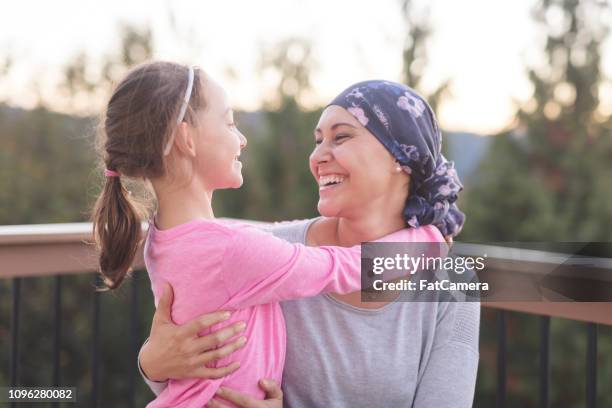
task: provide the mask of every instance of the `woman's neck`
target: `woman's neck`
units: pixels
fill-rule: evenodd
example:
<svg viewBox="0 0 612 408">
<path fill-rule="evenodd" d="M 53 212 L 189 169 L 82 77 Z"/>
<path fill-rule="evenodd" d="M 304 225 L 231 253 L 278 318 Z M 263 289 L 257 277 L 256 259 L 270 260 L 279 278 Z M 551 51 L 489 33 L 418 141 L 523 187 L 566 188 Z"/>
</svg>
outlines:
<svg viewBox="0 0 612 408">
<path fill-rule="evenodd" d="M 213 192 L 208 190 L 193 182 L 188 185 L 180 187 L 174 187 L 166 185 L 159 185 L 155 186 L 157 201 L 157 211 L 155 223 L 159 229 L 167 229 L 197 219 L 213 219 L 214 215 L 212 207 L 212 198 Z"/>
<path fill-rule="evenodd" d="M 357 218 L 341 217 L 323 218 L 312 224 L 307 233 L 306 245 L 316 246 L 327 245 L 348 247 L 358 245 L 362 242 L 373 241 L 405 227 L 405 223 L 401 216 L 393 217 L 388 214 L 370 214 L 365 217 Z M 385 291 L 385 297 L 376 302 L 361 302 L 361 291 L 342 295 L 332 294 L 333 298 L 356 307 L 368 309 L 378 309 L 395 300 L 400 292 Z"/>
<path fill-rule="evenodd" d="M 357 219 L 341 218 L 337 218 L 336 229 L 336 233 L 338 245 L 343 246 L 348 246 L 357 245 L 362 242 L 373 241 L 405 227 L 405 223 L 403 219 L 399 218 L 393 218 L 383 214 L 378 216 L 374 215 L 364 218 Z"/>
</svg>

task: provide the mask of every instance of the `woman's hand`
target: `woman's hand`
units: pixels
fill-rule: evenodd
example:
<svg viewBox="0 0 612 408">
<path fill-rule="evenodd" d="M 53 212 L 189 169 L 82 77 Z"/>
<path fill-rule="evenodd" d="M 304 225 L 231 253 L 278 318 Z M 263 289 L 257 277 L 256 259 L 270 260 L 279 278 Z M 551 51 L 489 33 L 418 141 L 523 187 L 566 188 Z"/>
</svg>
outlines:
<svg viewBox="0 0 612 408">
<path fill-rule="evenodd" d="M 245 408 L 282 408 L 283 394 L 280 387 L 273 380 L 261 380 L 259 383 L 259 387 L 266 392 L 266 400 L 260 400 L 253 397 L 228 388 L 222 387 L 218 389 L 216 396 L 220 397 L 235 404 L 240 407 Z M 227 408 L 229 407 L 218 400 L 213 399 L 205 406 L 208 408 Z"/>
<path fill-rule="evenodd" d="M 168 283 L 153 318 L 149 341 L 144 344 L 139 357 L 141 367 L 147 378 L 154 381 L 165 381 L 170 378 L 174 379 L 191 378 L 205 378 L 209 379 L 220 378 L 230 374 L 239 368 L 239 361 L 226 366 L 215 368 L 207 368 L 205 364 L 218 360 L 229 355 L 246 344 L 246 338 L 242 336 L 220 348 L 216 348 L 229 339 L 244 331 L 247 325 L 243 322 L 237 322 L 227 327 L 205 336 L 199 337 L 197 333 L 206 328 L 226 320 L 230 317 L 230 313 L 221 311 L 203 315 L 181 326 L 174 324 L 171 318 L 171 308 L 173 300 L 173 293 L 172 288 Z"/>
</svg>

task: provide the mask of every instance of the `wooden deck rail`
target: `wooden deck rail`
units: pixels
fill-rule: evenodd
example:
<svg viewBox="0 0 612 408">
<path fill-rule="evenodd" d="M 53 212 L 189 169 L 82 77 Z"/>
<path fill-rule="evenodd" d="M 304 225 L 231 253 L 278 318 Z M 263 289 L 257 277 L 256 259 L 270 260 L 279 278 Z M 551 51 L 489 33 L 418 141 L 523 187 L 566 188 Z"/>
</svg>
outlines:
<svg viewBox="0 0 612 408">
<path fill-rule="evenodd" d="M 55 224 L 0 226 L 0 278 L 39 276 L 49 276 L 63 274 L 96 272 L 97 258 L 93 242 L 90 223 L 70 223 L 68 224 Z M 540 302 L 513 301 L 509 302 L 483 302 L 484 307 L 583 321 L 608 325 L 612 325 L 612 302 Z M 141 252 L 134 264 L 136 268 L 144 267 Z"/>
<path fill-rule="evenodd" d="M 21 277 L 51 277 L 55 280 L 53 384 L 58 385 L 61 323 L 62 281 L 65 275 L 97 272 L 97 257 L 92 237 L 92 227 L 90 223 L 0 226 L 0 279 L 12 279 L 11 354 L 10 375 L 12 387 L 18 385 L 20 332 Z M 555 317 L 586 322 L 586 334 L 587 342 L 585 384 L 585 400 L 587 408 L 595 408 L 597 398 L 597 324 L 612 325 L 612 302 L 491 301 L 480 304 L 488 308 L 497 309 L 497 383 L 496 407 L 506 407 L 507 364 L 506 359 L 508 338 L 506 331 L 508 311 L 540 315 L 540 380 L 539 395 L 541 407 L 549 407 L 550 383 L 550 318 Z M 519 292 L 527 287 L 526 283 L 535 275 L 543 273 L 543 266 L 534 258 L 518 259 L 511 254 L 512 248 L 470 245 L 470 249 L 461 255 L 485 253 L 495 253 L 491 263 L 493 271 L 501 274 L 504 282 L 518 287 Z M 92 327 L 92 390 L 90 407 L 100 407 L 99 373 L 100 369 L 100 291 L 93 294 Z M 130 313 L 130 341 L 129 358 L 135 361 L 139 345 L 137 310 L 138 299 L 136 285 L 132 285 Z M 598 280 L 612 281 L 612 261 L 604 259 L 602 265 L 585 273 L 594 275 Z M 137 373 L 135 369 L 128 376 L 131 406 L 135 406 L 134 392 Z M 142 253 L 140 251 L 133 267 L 140 270 L 144 268 Z M 539 253 L 544 259 L 558 254 Z"/>
</svg>

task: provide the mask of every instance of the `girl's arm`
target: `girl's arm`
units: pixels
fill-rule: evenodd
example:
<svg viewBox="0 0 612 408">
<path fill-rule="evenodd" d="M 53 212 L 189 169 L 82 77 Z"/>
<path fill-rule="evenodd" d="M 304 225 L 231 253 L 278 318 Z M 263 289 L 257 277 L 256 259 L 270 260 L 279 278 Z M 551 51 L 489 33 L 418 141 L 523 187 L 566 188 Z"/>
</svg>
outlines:
<svg viewBox="0 0 612 408">
<path fill-rule="evenodd" d="M 233 235 L 223 260 L 221 276 L 229 295 L 228 307 L 242 308 L 258 304 L 263 304 L 292 299 L 314 296 L 323 292 L 349 293 L 361 289 L 361 253 L 360 246 L 346 248 L 329 246 L 317 247 L 310 247 L 300 244 L 292 244 L 255 228 L 245 226 L 239 228 Z M 402 230 L 384 237 L 384 240 L 393 240 L 394 235 L 402 239 Z"/>
<path fill-rule="evenodd" d="M 300 244 L 292 244 L 255 228 L 246 226 L 239 229 L 233 236 L 225 254 L 221 274 L 229 295 L 228 307 L 242 308 L 257 304 L 263 304 L 318 295 L 325 292 L 342 293 L 350 293 L 361 289 L 361 254 L 360 245 L 349 248 L 331 246 L 311 247 Z M 440 256 L 444 239 L 436 227 L 428 225 L 417 229 L 412 228 L 399 230 L 372 242 L 388 242 L 433 243 L 420 245 L 421 250 Z M 405 270 L 386 274 L 384 280 L 406 277 L 410 273 Z"/>
</svg>

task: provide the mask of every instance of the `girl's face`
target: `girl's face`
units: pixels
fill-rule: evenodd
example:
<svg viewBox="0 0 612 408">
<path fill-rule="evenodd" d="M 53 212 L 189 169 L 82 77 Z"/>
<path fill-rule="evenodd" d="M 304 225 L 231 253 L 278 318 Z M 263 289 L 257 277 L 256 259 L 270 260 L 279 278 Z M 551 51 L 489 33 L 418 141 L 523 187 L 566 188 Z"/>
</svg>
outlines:
<svg viewBox="0 0 612 408">
<path fill-rule="evenodd" d="M 324 110 L 315 130 L 316 147 L 310 156 L 310 169 L 319 186 L 319 197 L 318 208 L 321 215 L 329 217 L 361 217 L 373 211 L 384 211 L 388 208 L 402 208 L 408 195 L 409 176 L 405 173 L 396 171 L 398 165 L 393 157 L 376 138 L 347 111 L 340 106 L 330 106 Z"/>
<path fill-rule="evenodd" d="M 198 134 L 194 137 L 196 153 L 195 170 L 209 191 L 227 188 L 239 188 L 243 182 L 242 171 L 242 164 L 239 160 L 240 151 L 247 145 L 247 140 L 237 128 L 234 121 L 233 112 L 229 104 L 227 95 L 221 86 L 209 77 L 205 77 L 203 87 L 204 94 L 206 99 L 206 109 L 198 113 L 198 123 L 194 131 Z"/>
</svg>

